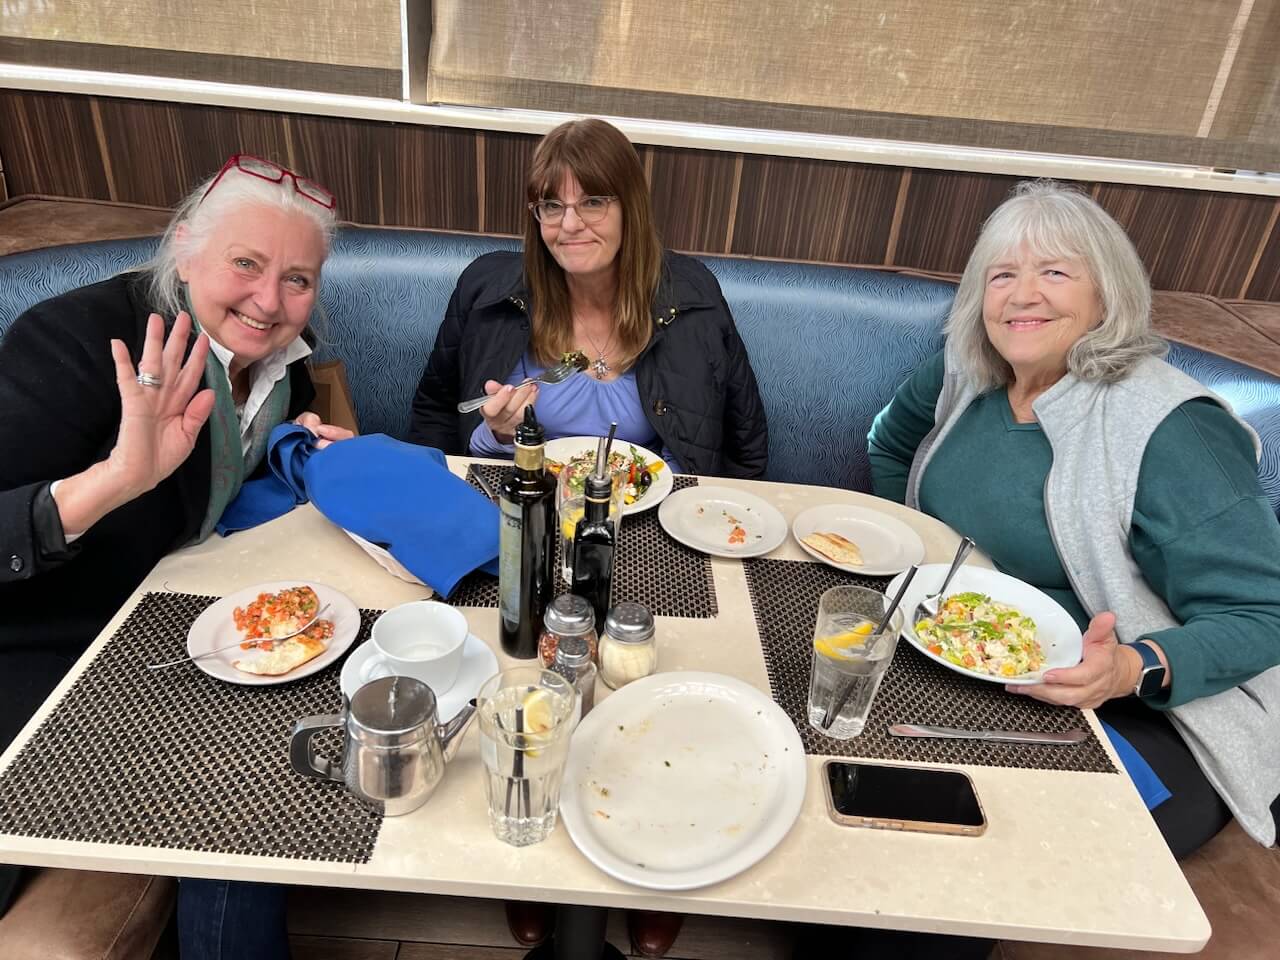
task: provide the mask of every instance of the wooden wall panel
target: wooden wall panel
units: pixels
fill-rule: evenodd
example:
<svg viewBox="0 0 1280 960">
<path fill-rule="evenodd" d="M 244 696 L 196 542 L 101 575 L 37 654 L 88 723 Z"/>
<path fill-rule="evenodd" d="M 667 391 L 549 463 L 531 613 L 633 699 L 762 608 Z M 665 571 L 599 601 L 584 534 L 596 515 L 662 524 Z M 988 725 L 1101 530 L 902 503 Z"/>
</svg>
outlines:
<svg viewBox="0 0 1280 960">
<path fill-rule="evenodd" d="M 1245 294 L 1248 299 L 1271 301 L 1280 301 L 1280 224 L 1273 213 L 1270 231 L 1253 271 L 1252 280 Z M 1280 201 L 1275 202 L 1280 207 Z"/>
<path fill-rule="evenodd" d="M 168 207 L 237 150 L 271 158 L 323 183 L 338 196 L 340 217 L 353 222 L 522 235 L 525 221 L 524 180 L 538 136 L 119 99 L 0 90 L 0 198 L 33 193 Z M 664 241 L 676 249 L 842 263 L 882 264 L 950 272 L 962 270 L 983 219 L 1006 197 L 1018 178 L 648 146 L 640 148 Z M 1280 202 L 1273 198 L 1133 186 L 1083 184 L 1129 231 L 1157 287 L 1280 302 Z"/>
<path fill-rule="evenodd" d="M 393 134 L 389 148 L 379 151 L 378 162 L 383 202 L 381 222 L 389 225 L 427 227 L 475 232 L 480 230 L 476 137 L 474 131 L 414 125 L 397 125 L 390 128 Z"/>
<path fill-rule="evenodd" d="M 1172 189 L 1103 184 L 1097 198 L 1127 231 L 1150 273 L 1153 286 L 1158 289 L 1204 292 L 1223 297 L 1240 297 L 1256 253 L 1263 242 L 1275 203 L 1273 198 Z"/>
<path fill-rule="evenodd" d="M 540 138 L 532 135 L 491 132 L 478 134 L 483 141 L 484 198 L 483 211 L 483 229 L 487 232 L 523 236 L 527 215 L 525 185 L 534 150 Z"/>
<path fill-rule="evenodd" d="M 201 181 L 216 173 L 231 154 L 238 152 L 254 154 L 289 165 L 290 159 L 283 115 L 271 113 L 156 102 L 135 102 L 109 98 L 93 99 L 92 107 L 100 121 L 102 153 L 116 200 L 154 206 L 173 206 Z"/>
<path fill-rule="evenodd" d="M 98 146 L 89 98 L 0 90 L 0 150 L 10 195 L 40 193 L 105 200 L 111 199 L 106 173 Z"/>
<path fill-rule="evenodd" d="M 707 252 L 726 252 L 728 248 L 728 229 L 737 199 L 734 194 L 735 170 L 739 155 L 728 153 L 660 147 L 653 147 L 650 153 L 650 184 L 655 217 L 664 245 L 674 249 Z"/>
<path fill-rule="evenodd" d="M 931 170 L 913 170 L 910 185 L 903 208 L 893 262 L 900 266 L 954 273 L 962 272 L 982 224 L 989 215 L 1008 195 L 1018 178 L 980 174 L 947 172 Z"/>
<path fill-rule="evenodd" d="M 298 168 L 328 188 L 337 197 L 339 216 L 346 220 L 367 224 L 383 224 L 384 216 L 379 178 L 381 172 L 380 155 L 394 148 L 394 129 L 390 125 L 323 117 L 291 116 L 288 121 Z"/>
<path fill-rule="evenodd" d="M 751 155 L 743 158 L 731 253 L 839 263 L 884 263 L 902 169 L 882 166 L 849 164 L 830 161 Z"/>
</svg>

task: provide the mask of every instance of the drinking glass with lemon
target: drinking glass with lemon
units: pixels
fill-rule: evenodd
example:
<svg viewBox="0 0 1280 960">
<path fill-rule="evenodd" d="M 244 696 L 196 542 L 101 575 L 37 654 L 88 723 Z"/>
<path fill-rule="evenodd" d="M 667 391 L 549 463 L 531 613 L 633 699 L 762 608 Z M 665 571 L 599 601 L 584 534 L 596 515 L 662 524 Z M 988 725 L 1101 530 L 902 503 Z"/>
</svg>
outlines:
<svg viewBox="0 0 1280 960">
<path fill-rule="evenodd" d="M 883 631 L 877 633 L 876 629 L 888 608 L 890 600 L 880 591 L 854 586 L 841 586 L 828 589 L 819 600 L 813 645 L 814 652 L 807 710 L 810 724 L 823 733 L 836 739 L 850 739 L 863 731 L 874 697 L 893 657 L 903 620 L 902 609 L 896 610 Z"/>
<path fill-rule="evenodd" d="M 558 517 L 562 543 L 561 562 L 561 575 L 566 584 L 572 583 L 572 555 L 573 541 L 578 521 L 583 518 L 585 506 L 585 496 L 580 492 L 575 493 L 568 480 L 568 472 L 562 470 L 557 488 Z M 614 474 L 613 495 L 609 507 L 609 517 L 615 524 L 615 531 L 621 516 L 625 490 L 624 474 Z"/>
<path fill-rule="evenodd" d="M 553 831 L 556 821 L 561 781 L 574 719 L 576 691 L 562 675 L 536 667 L 516 667 L 493 676 L 482 687 L 477 697 L 477 719 L 481 730 L 480 751 L 485 769 L 489 819 L 497 838 L 517 847 L 540 842 Z"/>
</svg>

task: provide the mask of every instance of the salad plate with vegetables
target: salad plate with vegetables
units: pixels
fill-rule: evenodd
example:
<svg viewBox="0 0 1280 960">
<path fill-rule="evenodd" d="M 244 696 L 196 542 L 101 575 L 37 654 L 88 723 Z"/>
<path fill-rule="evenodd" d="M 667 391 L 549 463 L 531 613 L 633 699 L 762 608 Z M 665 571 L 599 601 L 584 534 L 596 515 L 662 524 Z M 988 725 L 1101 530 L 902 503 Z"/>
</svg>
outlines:
<svg viewBox="0 0 1280 960">
<path fill-rule="evenodd" d="M 672 473 L 665 461 L 654 452 L 642 446 L 617 440 L 613 445 L 609 458 L 609 467 L 615 478 L 615 482 L 623 485 L 623 516 L 644 511 L 659 504 L 673 489 Z M 559 478 L 567 470 L 567 483 L 575 496 L 583 493 L 586 477 L 594 470 L 598 438 L 582 436 L 553 439 L 546 443 L 546 467 Z"/>
</svg>

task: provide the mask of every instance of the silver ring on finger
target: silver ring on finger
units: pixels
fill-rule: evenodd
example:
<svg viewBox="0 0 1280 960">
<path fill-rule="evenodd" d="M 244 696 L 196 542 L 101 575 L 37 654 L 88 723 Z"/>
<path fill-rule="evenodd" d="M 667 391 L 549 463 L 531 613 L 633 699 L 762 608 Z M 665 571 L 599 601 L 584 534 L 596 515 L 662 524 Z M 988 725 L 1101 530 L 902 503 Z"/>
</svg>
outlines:
<svg viewBox="0 0 1280 960">
<path fill-rule="evenodd" d="M 162 379 L 158 376 L 145 372 L 139 371 L 136 376 L 136 382 L 145 387 L 160 388 L 163 384 Z"/>
</svg>

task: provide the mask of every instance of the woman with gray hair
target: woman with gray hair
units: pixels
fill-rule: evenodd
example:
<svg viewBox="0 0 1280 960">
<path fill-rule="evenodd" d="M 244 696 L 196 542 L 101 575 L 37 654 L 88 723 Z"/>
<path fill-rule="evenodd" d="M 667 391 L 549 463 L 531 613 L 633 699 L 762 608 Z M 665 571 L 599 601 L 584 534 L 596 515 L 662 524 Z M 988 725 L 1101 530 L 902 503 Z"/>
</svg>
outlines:
<svg viewBox="0 0 1280 960">
<path fill-rule="evenodd" d="M 1223 401 L 1161 359 L 1165 344 L 1151 332 L 1149 280 L 1122 227 L 1089 197 L 1051 182 L 1024 183 L 988 218 L 962 277 L 947 325 L 945 350 L 908 378 L 872 426 L 869 442 L 875 493 L 931 514 L 975 540 L 1000 569 L 1043 590 L 1073 615 L 1085 633 L 1080 665 L 1046 672 L 1041 683 L 1007 690 L 1051 703 L 1098 709 L 1133 774 L 1169 847 L 1179 859 L 1193 852 L 1235 816 L 1256 841 L 1273 844 L 1280 779 L 1280 566 L 1280 526 L 1257 482 L 1257 436 Z"/>
<path fill-rule="evenodd" d="M 244 481 L 262 464 L 268 436 L 276 425 L 291 418 L 316 432 L 321 444 L 351 435 L 305 412 L 315 393 L 304 362 L 311 349 L 302 338 L 316 305 L 320 275 L 334 229 L 334 198 L 325 188 L 269 161 L 237 154 L 180 205 L 153 261 L 139 269 L 48 299 L 17 318 L 0 342 L 0 581 L 0 741 L 2 749 L 152 568 L 170 550 L 205 539 Z M 286 956 L 282 894 L 204 881 L 183 881 L 179 904 L 184 956 Z"/>
</svg>

